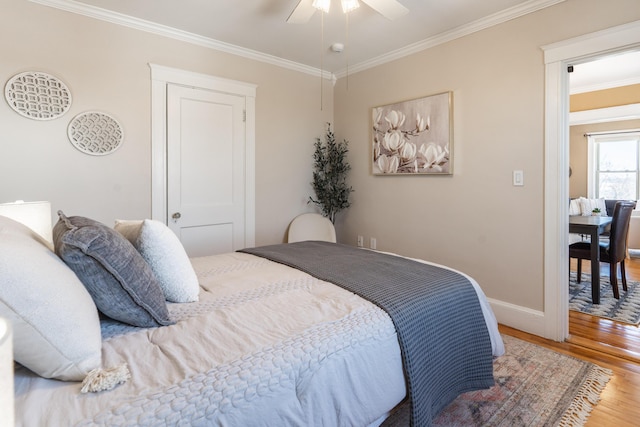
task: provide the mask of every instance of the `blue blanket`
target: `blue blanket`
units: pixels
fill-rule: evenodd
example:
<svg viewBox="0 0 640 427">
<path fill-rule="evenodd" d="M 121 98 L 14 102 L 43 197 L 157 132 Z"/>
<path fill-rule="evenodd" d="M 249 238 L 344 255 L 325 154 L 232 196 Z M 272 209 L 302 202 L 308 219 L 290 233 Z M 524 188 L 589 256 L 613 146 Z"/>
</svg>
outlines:
<svg viewBox="0 0 640 427">
<path fill-rule="evenodd" d="M 240 251 L 269 259 L 296 268 L 322 280 L 336 284 L 376 304 L 387 312 L 395 325 L 402 355 L 408 394 L 411 401 L 411 426 L 429 426 L 437 413 L 463 392 L 488 388 L 494 385 L 491 342 L 476 292 L 469 280 L 457 272 L 399 257 L 328 242 L 309 241 L 247 249 Z"/>
</svg>

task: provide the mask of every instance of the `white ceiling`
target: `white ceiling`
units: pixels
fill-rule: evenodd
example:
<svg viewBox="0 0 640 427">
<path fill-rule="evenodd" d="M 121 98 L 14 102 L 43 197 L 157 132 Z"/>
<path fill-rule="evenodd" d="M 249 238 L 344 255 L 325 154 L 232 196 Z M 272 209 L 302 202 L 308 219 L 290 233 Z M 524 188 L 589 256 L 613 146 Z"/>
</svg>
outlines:
<svg viewBox="0 0 640 427">
<path fill-rule="evenodd" d="M 605 57 L 592 61 L 575 65 L 573 73 L 570 74 L 570 81 L 571 93 L 579 93 L 605 89 L 617 86 L 623 86 L 640 83 L 640 51 L 635 51 L 619 54 L 612 54 Z"/>
<path fill-rule="evenodd" d="M 353 72 L 395 59 L 556 4 L 565 0 L 399 0 L 410 13 L 390 22 L 361 1 L 361 7 L 350 13 L 348 25 L 338 0 L 332 0 L 332 8 L 322 23 L 321 12 L 316 12 L 307 24 L 289 24 L 285 21 L 297 4 L 299 0 L 30 0 L 33 2 L 180 39 L 222 50 L 316 73 L 319 69 L 341 76 L 347 68 Z M 571 78 L 572 85 L 585 87 L 599 84 L 603 81 L 628 80 L 634 76 L 640 82 L 640 61 L 633 57 L 635 68 L 631 69 L 624 65 L 597 67 L 586 64 L 576 65 Z M 342 42 L 346 47 L 342 53 L 331 52 L 330 45 Z M 613 70 L 626 70 L 609 75 Z"/>
</svg>

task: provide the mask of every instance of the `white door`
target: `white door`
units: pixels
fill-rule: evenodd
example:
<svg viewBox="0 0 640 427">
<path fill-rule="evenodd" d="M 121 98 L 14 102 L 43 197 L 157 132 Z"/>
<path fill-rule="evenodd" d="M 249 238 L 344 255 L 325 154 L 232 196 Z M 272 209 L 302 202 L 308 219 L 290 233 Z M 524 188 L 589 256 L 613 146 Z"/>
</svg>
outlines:
<svg viewBox="0 0 640 427">
<path fill-rule="evenodd" d="M 177 234 L 190 257 L 229 252 L 245 247 L 245 129 L 244 122 L 245 100 L 243 96 L 233 95 L 208 90 L 169 84 L 167 88 L 167 203 L 168 225 Z"/>
</svg>

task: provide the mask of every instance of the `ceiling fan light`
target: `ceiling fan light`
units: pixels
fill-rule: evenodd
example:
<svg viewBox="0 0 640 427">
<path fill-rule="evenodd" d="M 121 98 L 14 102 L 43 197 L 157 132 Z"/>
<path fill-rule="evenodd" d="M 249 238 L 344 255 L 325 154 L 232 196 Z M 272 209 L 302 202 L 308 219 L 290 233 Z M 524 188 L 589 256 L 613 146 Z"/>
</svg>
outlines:
<svg viewBox="0 0 640 427">
<path fill-rule="evenodd" d="M 358 8 L 359 8 L 359 4 L 358 0 L 341 0 L 343 12 L 348 13 Z"/>
<path fill-rule="evenodd" d="M 331 0 L 314 0 L 312 4 L 313 7 L 322 11 L 325 13 L 329 12 Z"/>
</svg>

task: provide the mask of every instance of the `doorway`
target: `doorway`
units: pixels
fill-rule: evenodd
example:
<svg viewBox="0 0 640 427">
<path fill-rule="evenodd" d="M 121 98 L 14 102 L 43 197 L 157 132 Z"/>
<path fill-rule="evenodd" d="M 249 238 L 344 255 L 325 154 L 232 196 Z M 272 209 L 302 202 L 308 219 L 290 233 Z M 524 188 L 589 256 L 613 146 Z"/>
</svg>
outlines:
<svg viewBox="0 0 640 427">
<path fill-rule="evenodd" d="M 167 89 L 167 188 L 168 226 L 179 238 L 189 256 L 194 257 L 231 252 L 244 248 L 244 237 L 245 171 L 244 152 L 245 140 L 243 115 L 245 100 L 244 96 L 217 92 L 205 89 L 169 84 Z"/>
<path fill-rule="evenodd" d="M 230 251 L 255 246 L 255 85 L 157 65 L 149 64 L 151 69 L 152 89 L 152 183 L 152 218 L 167 224 L 180 238 L 190 257 Z M 176 188 L 175 183 L 185 179 L 183 171 L 188 169 L 179 163 L 182 156 L 192 157 L 200 151 L 210 152 L 216 146 L 227 154 L 222 164 L 212 160 L 201 164 L 202 173 L 186 177 L 187 188 Z M 194 190 L 207 192 L 212 186 L 221 191 L 214 196 L 201 197 L 202 202 L 197 202 L 198 196 L 183 194 Z M 220 172 L 233 181 L 233 185 L 223 186 L 213 183 L 197 183 L 206 179 L 213 180 L 220 177 Z M 188 113 L 187 122 L 169 123 L 170 115 L 186 117 L 179 111 L 184 107 Z M 223 127 L 227 130 L 227 137 L 220 142 L 219 138 L 210 136 Z M 220 117 L 226 118 L 224 126 L 219 123 Z M 192 132 L 193 127 L 198 127 L 198 132 Z M 227 239 L 222 244 L 218 238 Z M 181 218 L 186 213 L 190 218 Z"/>
<path fill-rule="evenodd" d="M 629 91 L 621 91 L 620 86 L 637 85 L 640 81 L 640 50 L 634 51 L 617 52 L 592 61 L 576 64 L 570 76 L 571 109 L 569 122 L 570 128 L 570 163 L 573 173 L 570 177 L 570 195 L 572 199 L 579 197 L 633 200 L 638 200 L 636 174 L 630 171 L 638 168 L 637 159 L 638 142 L 633 143 L 616 141 L 628 141 L 626 130 L 640 128 L 640 103 L 620 105 L 615 101 L 624 100 Z M 635 325 L 569 310 L 569 334 L 567 342 L 639 362 L 640 348 L 640 329 Z M 621 300 L 633 292 L 633 283 L 640 279 L 640 260 L 630 256 L 625 262 L 626 277 L 630 284 L 629 291 L 623 291 L 618 279 Z M 629 231 L 629 251 L 638 246 L 640 232 L 637 227 L 639 218 L 634 216 Z M 603 154 L 608 155 L 607 170 L 603 176 L 597 173 L 598 167 L 602 163 L 595 161 Z M 601 277 L 609 277 L 609 264 L 601 264 Z M 605 141 L 605 153 L 597 149 L 595 140 Z M 570 265 L 572 275 L 577 269 L 577 262 L 572 258 Z M 588 272 L 591 263 L 583 261 L 583 272 Z M 622 168 L 629 172 L 616 174 L 615 170 Z M 633 303 L 622 306 L 633 307 Z M 611 287 L 601 289 L 610 291 Z"/>
<path fill-rule="evenodd" d="M 583 62 L 615 52 L 640 48 L 640 21 L 627 24 L 543 47 L 545 62 L 545 137 L 544 228 L 544 277 L 545 337 L 563 342 L 568 336 L 568 294 L 564 286 L 569 273 L 568 258 L 568 217 L 569 177 L 569 86 L 567 68 L 571 63 Z"/>
</svg>

